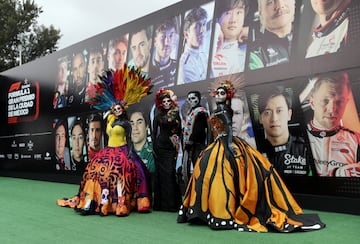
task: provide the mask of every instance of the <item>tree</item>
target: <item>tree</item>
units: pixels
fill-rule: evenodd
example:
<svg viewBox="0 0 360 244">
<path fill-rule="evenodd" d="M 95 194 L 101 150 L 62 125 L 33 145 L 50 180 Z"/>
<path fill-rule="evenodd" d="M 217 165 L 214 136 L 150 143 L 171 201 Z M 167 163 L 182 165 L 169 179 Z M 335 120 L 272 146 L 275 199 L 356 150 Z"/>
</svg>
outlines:
<svg viewBox="0 0 360 244">
<path fill-rule="evenodd" d="M 0 72 L 7 70 L 20 64 L 28 62 L 44 56 L 56 51 L 58 48 L 58 41 L 61 37 L 60 30 L 54 28 L 54 26 L 46 27 L 42 25 L 39 26 L 36 20 L 42 12 L 42 8 L 37 6 L 34 2 L 34 0 L 0 0 Z"/>
</svg>

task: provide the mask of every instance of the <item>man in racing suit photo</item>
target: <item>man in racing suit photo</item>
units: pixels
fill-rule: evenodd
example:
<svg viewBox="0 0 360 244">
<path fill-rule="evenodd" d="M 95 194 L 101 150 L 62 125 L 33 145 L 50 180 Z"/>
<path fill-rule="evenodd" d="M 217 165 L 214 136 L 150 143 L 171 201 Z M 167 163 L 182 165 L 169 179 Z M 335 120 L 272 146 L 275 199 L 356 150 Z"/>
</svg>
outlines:
<svg viewBox="0 0 360 244">
<path fill-rule="evenodd" d="M 207 72 L 208 54 L 204 49 L 204 47 L 208 41 L 207 36 L 207 21 L 208 15 L 205 9 L 201 7 L 193 8 L 184 18 L 183 30 L 185 43 L 183 52 L 180 57 L 179 66 L 177 85 L 189 83 L 204 80 L 206 77 Z"/>
<path fill-rule="evenodd" d="M 327 75 L 319 76 L 315 78 L 315 82 L 310 93 L 309 102 L 310 106 L 314 113 L 313 118 L 307 125 L 309 139 L 312 152 L 317 173 L 320 176 L 351 177 L 360 177 L 360 151 L 359 147 L 360 141 L 360 134 L 342 126 L 342 118 L 351 93 L 348 74 L 344 72 Z"/>
<path fill-rule="evenodd" d="M 295 175 L 312 175 L 312 171 L 310 166 L 311 158 L 310 160 L 311 155 L 308 149 L 304 138 L 300 136 L 291 135 L 289 130 L 288 123 L 291 119 L 292 115 L 292 100 L 288 90 L 282 86 L 277 86 L 269 94 L 267 89 L 265 89 L 267 92 L 260 95 L 258 102 L 260 115 L 259 117 L 259 121 L 264 127 L 265 138 L 259 146 L 259 151 L 263 153 L 269 160 L 280 174 L 284 176 Z"/>
<path fill-rule="evenodd" d="M 289 62 L 291 48 L 291 44 L 293 39 L 293 24 L 295 12 L 295 0 L 271 1 L 271 2 L 264 0 L 258 0 L 258 10 L 260 21 L 260 31 L 255 29 L 252 31 L 255 36 L 249 49 L 250 49 L 248 68 L 251 70 L 267 67 Z"/>
<path fill-rule="evenodd" d="M 330 5 L 328 2 L 315 0 L 311 0 L 311 5 L 320 23 L 313 31 L 312 36 L 312 40 L 307 49 L 306 58 L 308 58 L 330 53 L 335 53 L 356 44 L 360 36 L 359 26 L 360 22 L 360 1 L 344 0 L 334 0 Z"/>
</svg>

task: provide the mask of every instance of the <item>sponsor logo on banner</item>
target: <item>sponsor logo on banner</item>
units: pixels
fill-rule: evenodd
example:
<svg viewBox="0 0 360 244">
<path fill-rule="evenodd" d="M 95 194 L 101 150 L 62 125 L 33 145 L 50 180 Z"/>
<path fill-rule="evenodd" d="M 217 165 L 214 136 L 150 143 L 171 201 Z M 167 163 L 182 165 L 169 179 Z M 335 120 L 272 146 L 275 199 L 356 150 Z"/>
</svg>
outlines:
<svg viewBox="0 0 360 244">
<path fill-rule="evenodd" d="M 43 159 L 42 158 L 42 154 L 35 154 L 33 155 L 34 159 L 39 160 Z"/>
<path fill-rule="evenodd" d="M 32 158 L 31 155 L 25 154 L 21 154 L 20 158 L 23 159 L 31 159 Z"/>
<path fill-rule="evenodd" d="M 27 144 L 28 151 L 32 151 L 34 146 L 34 144 L 30 139 L 29 142 Z"/>
<path fill-rule="evenodd" d="M 44 159 L 47 160 L 51 160 L 51 155 L 48 151 L 47 153 L 46 151 Z"/>
</svg>

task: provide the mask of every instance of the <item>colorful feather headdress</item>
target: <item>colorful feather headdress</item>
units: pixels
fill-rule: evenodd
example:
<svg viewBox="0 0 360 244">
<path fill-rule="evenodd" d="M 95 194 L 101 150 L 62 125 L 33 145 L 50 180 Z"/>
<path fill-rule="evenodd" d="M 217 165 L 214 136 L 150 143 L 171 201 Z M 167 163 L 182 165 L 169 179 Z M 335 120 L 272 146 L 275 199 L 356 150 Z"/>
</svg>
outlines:
<svg viewBox="0 0 360 244">
<path fill-rule="evenodd" d="M 101 82 L 94 84 L 90 83 L 87 88 L 85 102 L 89 104 L 94 108 L 100 110 L 108 110 L 115 104 L 121 104 L 126 110 L 129 105 L 139 102 L 143 98 L 151 93 L 151 89 L 153 86 L 149 77 L 141 72 L 141 68 L 130 67 L 125 64 L 122 68 L 117 70 L 109 70 L 104 72 L 100 79 Z"/>
</svg>

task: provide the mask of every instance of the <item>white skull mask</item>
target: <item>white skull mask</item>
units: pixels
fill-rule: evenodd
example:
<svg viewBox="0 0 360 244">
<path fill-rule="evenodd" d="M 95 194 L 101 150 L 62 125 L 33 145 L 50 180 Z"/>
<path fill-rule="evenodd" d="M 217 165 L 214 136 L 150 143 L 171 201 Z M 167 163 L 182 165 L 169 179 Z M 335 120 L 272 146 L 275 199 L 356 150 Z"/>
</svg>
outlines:
<svg viewBox="0 0 360 244">
<path fill-rule="evenodd" d="M 215 99 L 217 103 L 222 103 L 226 101 L 227 95 L 226 90 L 222 88 L 218 88 L 220 89 L 217 89 Z"/>
<path fill-rule="evenodd" d="M 200 101 L 198 97 L 193 93 L 190 93 L 187 98 L 188 103 L 190 104 L 192 108 L 193 108 L 198 105 Z"/>
<path fill-rule="evenodd" d="M 165 98 L 162 100 L 163 108 L 167 110 L 168 109 L 170 109 L 172 104 L 172 100 L 171 99 L 166 97 L 167 98 Z"/>
</svg>

